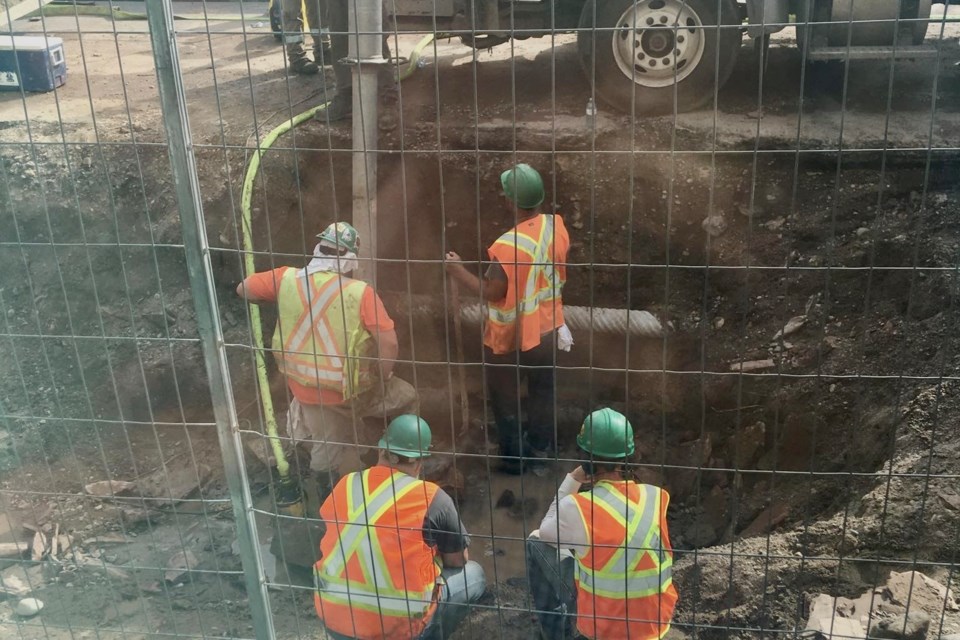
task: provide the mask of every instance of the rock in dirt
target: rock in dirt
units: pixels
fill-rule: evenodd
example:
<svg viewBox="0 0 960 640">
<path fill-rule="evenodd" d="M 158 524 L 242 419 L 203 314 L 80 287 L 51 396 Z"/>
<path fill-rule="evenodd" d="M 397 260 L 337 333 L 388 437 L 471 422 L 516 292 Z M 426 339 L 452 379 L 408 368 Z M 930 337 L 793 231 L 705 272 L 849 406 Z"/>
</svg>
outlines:
<svg viewBox="0 0 960 640">
<path fill-rule="evenodd" d="M 785 337 L 797 332 L 806 324 L 807 318 L 804 314 L 799 316 L 796 316 L 789 319 L 782 329 L 778 330 L 773 339 L 776 340 L 782 337 Z"/>
<path fill-rule="evenodd" d="M 785 502 L 777 502 L 762 511 L 753 521 L 741 534 L 741 537 L 745 538 L 764 534 L 774 528 L 785 520 L 789 514 L 789 504 Z"/>
<path fill-rule="evenodd" d="M 0 573 L 0 594 L 16 597 L 22 597 L 27 595 L 33 590 L 41 588 L 44 584 L 43 568 L 40 564 L 28 566 L 16 565 L 8 568 Z"/>
<path fill-rule="evenodd" d="M 106 480 L 87 484 L 84 488 L 86 493 L 96 497 L 109 498 L 119 496 L 127 496 L 135 494 L 137 487 L 135 483 L 117 480 Z"/>
<path fill-rule="evenodd" d="M 16 606 L 15 609 L 16 614 L 22 617 L 31 617 L 36 615 L 43 609 L 44 605 L 43 601 L 35 598 L 26 598 L 19 601 Z"/>
<path fill-rule="evenodd" d="M 874 621 L 871 625 L 869 634 L 871 638 L 899 640 L 925 640 L 926 634 L 931 622 L 930 617 L 923 612 L 911 611 L 911 612 L 891 618 Z"/>
<path fill-rule="evenodd" d="M 516 497 L 513 491 L 509 489 L 505 489 L 499 497 L 495 505 L 495 508 L 511 508 L 516 502 Z"/>
<path fill-rule="evenodd" d="M 761 360 L 757 360 L 741 362 L 734 362 L 729 365 L 729 370 L 733 372 L 751 372 L 766 369 L 773 368 L 775 364 L 773 359 L 765 359 Z"/>
<path fill-rule="evenodd" d="M 531 520 L 537 517 L 539 510 L 539 502 L 537 498 L 530 496 L 517 501 L 509 508 L 508 512 L 510 516 L 516 519 L 520 519 Z"/>
<path fill-rule="evenodd" d="M 28 545 L 14 542 L 4 542 L 0 544 L 0 557 L 5 558 L 22 556 L 29 548 Z"/>
<path fill-rule="evenodd" d="M 712 237 L 718 237 L 726 231 L 727 227 L 727 223 L 725 219 L 722 215 L 712 215 L 714 216 L 709 216 L 703 220 L 702 227 L 707 234 Z"/>
<path fill-rule="evenodd" d="M 175 553 L 168 561 L 166 566 L 167 570 L 164 575 L 166 581 L 174 584 L 180 581 L 193 569 L 197 567 L 199 563 L 194 554 L 188 550 Z"/>
<path fill-rule="evenodd" d="M 759 421 L 755 423 L 737 431 L 734 445 L 735 461 L 737 468 L 745 468 L 757 460 L 757 455 L 765 441 L 765 422 Z"/>
<path fill-rule="evenodd" d="M 207 485 L 212 477 L 212 468 L 202 463 L 194 466 L 192 459 L 184 459 L 181 464 L 172 463 L 167 466 L 139 479 L 137 485 L 142 496 L 175 502 L 185 499 Z"/>
</svg>

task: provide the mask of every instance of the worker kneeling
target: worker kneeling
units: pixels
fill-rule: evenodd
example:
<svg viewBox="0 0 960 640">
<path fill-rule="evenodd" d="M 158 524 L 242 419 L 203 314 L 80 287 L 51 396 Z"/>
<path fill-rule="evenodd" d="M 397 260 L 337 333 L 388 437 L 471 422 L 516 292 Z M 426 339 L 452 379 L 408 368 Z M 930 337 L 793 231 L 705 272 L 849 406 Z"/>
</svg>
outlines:
<svg viewBox="0 0 960 640">
<path fill-rule="evenodd" d="M 607 407 L 588 415 L 577 438 L 578 444 L 591 458 L 566 476 L 539 527 L 527 540 L 527 562 L 528 578 L 543 634 L 547 638 L 572 638 L 578 635 L 597 640 L 617 639 L 654 640 L 663 637 L 669 629 L 678 594 L 672 582 L 672 553 L 665 516 L 670 496 L 661 488 L 625 479 L 626 463 L 635 451 L 633 429 L 626 417 Z M 593 485 L 588 491 L 579 492 L 585 482 Z"/>
<path fill-rule="evenodd" d="M 320 515 L 328 527 L 320 545 L 321 559 L 315 564 L 316 610 L 331 638 L 408 640 L 413 638 L 436 640 L 448 637 L 486 590 L 483 568 L 468 558 L 469 538 L 450 496 L 433 483 L 419 479 L 423 458 L 429 456 L 432 434 L 425 420 L 413 415 L 402 415 L 391 422 L 379 443 L 379 463 L 364 471 L 344 475 L 321 507 Z"/>
</svg>

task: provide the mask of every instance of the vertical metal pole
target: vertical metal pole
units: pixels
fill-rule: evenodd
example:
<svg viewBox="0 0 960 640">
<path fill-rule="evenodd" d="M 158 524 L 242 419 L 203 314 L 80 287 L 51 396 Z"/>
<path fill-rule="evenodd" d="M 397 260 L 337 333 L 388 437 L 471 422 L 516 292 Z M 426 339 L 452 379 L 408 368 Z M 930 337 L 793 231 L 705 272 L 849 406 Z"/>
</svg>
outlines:
<svg viewBox="0 0 960 640">
<path fill-rule="evenodd" d="M 375 285 L 378 252 L 377 231 L 377 161 L 378 139 L 378 76 L 383 63 L 382 50 L 383 43 L 382 0 L 347 0 L 349 4 L 349 57 L 354 61 L 353 78 L 353 130 L 352 209 L 353 223 L 362 239 L 363 252 L 370 259 L 361 262 L 358 276 L 364 280 Z"/>
<path fill-rule="evenodd" d="M 239 547 L 255 635 L 260 640 L 272 640 L 275 636 L 265 577 L 258 549 L 251 495 L 247 483 L 228 365 L 217 307 L 197 173 L 176 44 L 171 0 L 149 0 L 146 7 L 171 166 L 175 185 L 189 277 L 207 374 L 210 382 L 211 396 L 225 472 L 236 522 Z"/>
</svg>

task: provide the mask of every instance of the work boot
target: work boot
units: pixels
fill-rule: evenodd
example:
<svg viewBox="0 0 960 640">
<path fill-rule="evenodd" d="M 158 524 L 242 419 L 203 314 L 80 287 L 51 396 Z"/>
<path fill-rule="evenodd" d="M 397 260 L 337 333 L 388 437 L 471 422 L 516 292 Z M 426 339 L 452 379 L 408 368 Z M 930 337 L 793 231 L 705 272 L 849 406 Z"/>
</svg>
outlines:
<svg viewBox="0 0 960 640">
<path fill-rule="evenodd" d="M 323 123 L 331 122 L 336 122 L 352 118 L 352 94 L 343 94 L 338 92 L 330 103 L 327 108 L 319 111 L 314 115 L 314 119 Z"/>
<path fill-rule="evenodd" d="M 320 47 L 314 47 L 313 52 L 315 64 L 319 66 L 332 66 L 334 62 L 331 46 L 329 41 L 325 41 Z"/>
<path fill-rule="evenodd" d="M 305 54 L 304 54 L 299 57 L 291 58 L 289 64 L 289 70 L 291 74 L 306 75 L 315 75 L 319 72 L 319 68 L 317 64 L 307 58 Z"/>
</svg>

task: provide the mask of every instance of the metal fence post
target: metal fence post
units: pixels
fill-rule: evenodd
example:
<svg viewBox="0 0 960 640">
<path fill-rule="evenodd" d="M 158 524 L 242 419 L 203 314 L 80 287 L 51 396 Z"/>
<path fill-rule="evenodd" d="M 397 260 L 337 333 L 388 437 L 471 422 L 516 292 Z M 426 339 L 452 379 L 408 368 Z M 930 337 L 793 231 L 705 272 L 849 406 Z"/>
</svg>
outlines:
<svg viewBox="0 0 960 640">
<path fill-rule="evenodd" d="M 238 541 L 255 635 L 261 640 L 273 640 L 274 630 L 265 576 L 258 549 L 251 495 L 247 483 L 237 418 L 213 281 L 197 173 L 175 38 L 171 0 L 151 0 L 146 7 L 172 173 L 174 178 L 189 277 L 208 377 L 224 468 L 236 521 Z"/>
</svg>

